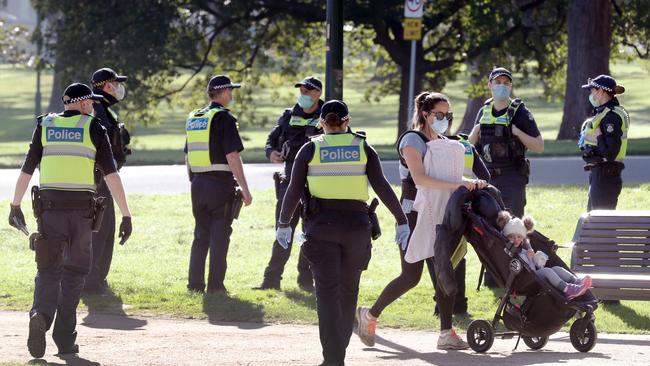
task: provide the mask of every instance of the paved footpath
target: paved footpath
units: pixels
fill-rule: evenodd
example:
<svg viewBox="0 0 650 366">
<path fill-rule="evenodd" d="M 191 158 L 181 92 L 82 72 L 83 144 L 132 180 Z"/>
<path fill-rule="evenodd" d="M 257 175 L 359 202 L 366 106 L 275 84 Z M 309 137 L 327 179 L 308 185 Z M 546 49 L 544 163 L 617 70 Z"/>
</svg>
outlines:
<svg viewBox="0 0 650 366">
<path fill-rule="evenodd" d="M 185 165 L 167 165 L 165 166 L 127 166 L 122 169 L 121 174 L 127 193 L 132 194 L 164 194 L 185 193 L 189 192 L 189 185 Z M 531 172 L 530 185 L 567 184 L 588 184 L 588 173 L 582 170 L 583 163 L 581 158 L 574 157 L 546 157 L 531 159 Z M 273 187 L 272 175 L 274 171 L 281 170 L 281 164 L 245 164 L 244 169 L 249 185 L 253 189 L 267 189 Z M 626 159 L 626 168 L 623 173 L 623 179 L 625 183 L 635 183 L 650 182 L 650 156 L 633 156 Z M 19 173 L 19 169 L 0 169 L 0 199 L 10 199 Z M 397 165 L 397 161 L 384 161 L 382 165 L 386 176 L 391 183 L 400 184 Z M 32 179 L 32 184 L 38 183 L 38 171 Z"/>
<path fill-rule="evenodd" d="M 24 312 L 0 312 L 0 363 L 9 362 L 55 365 L 306 365 L 318 365 L 321 361 L 317 327 L 312 325 L 275 325 L 248 323 L 211 323 L 207 320 L 173 319 L 154 317 L 128 317 L 104 314 L 79 314 L 80 325 L 78 329 L 81 352 L 77 357 L 59 357 L 54 355 L 55 349 L 48 332 L 48 347 L 44 360 L 31 360 L 26 348 L 28 317 Z M 435 350 L 437 334 L 432 332 L 380 329 L 376 347 L 365 347 L 353 334 L 346 359 L 346 365 L 454 365 L 458 366 L 559 364 L 566 365 L 650 365 L 650 336 L 636 335 L 599 334 L 598 343 L 590 353 L 580 353 L 572 347 L 566 333 L 555 334 L 543 350 L 531 351 L 521 342 L 517 350 L 513 350 L 517 339 L 496 340 L 491 350 L 485 354 L 477 354 L 470 350 L 457 352 Z"/>
</svg>

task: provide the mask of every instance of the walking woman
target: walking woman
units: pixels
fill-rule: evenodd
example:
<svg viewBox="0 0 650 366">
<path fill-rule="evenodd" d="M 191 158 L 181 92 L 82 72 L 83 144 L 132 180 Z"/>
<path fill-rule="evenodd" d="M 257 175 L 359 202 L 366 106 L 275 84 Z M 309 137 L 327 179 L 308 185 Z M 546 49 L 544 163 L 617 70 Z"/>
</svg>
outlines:
<svg viewBox="0 0 650 366">
<path fill-rule="evenodd" d="M 401 245 L 405 245 L 409 232 L 407 219 L 394 192 L 384 176 L 378 155 L 372 147 L 365 142 L 365 137 L 347 131 L 350 120 L 347 105 L 341 101 L 333 100 L 322 105 L 320 118 L 325 134 L 314 138 L 300 149 L 295 160 L 288 189 L 283 201 L 276 237 L 281 246 L 288 248 L 292 233 L 289 222 L 301 196 L 307 187 L 308 199 L 305 215 L 305 242 L 302 249 L 310 264 L 314 275 L 320 336 L 324 360 L 323 365 L 344 365 L 345 354 L 352 332 L 361 272 L 367 268 L 371 253 L 371 223 L 368 210 L 368 183 L 397 220 L 396 241 Z"/>
<path fill-rule="evenodd" d="M 411 233 L 415 228 L 418 218 L 418 213 L 414 206 L 418 188 L 452 191 L 462 185 L 471 190 L 477 187 L 481 188 L 486 185 L 485 180 L 474 180 L 466 178 L 456 181 L 446 181 L 434 178 L 426 174 L 424 160 L 428 150 L 428 142 L 440 139 L 449 140 L 443 135 L 452 119 L 449 100 L 445 95 L 439 93 L 423 92 L 415 98 L 415 107 L 412 130 L 403 134 L 398 143 L 400 158 L 400 175 L 402 179 L 402 207 L 408 218 Z M 363 343 L 369 346 L 375 345 L 375 331 L 378 319 L 384 309 L 401 296 L 417 285 L 421 277 L 425 260 L 431 260 L 433 255 L 433 246 L 427 249 L 427 254 L 407 255 L 407 245 L 400 246 L 401 274 L 388 284 L 371 308 L 361 307 L 356 311 L 359 325 L 359 335 Z M 441 335 L 438 342 L 438 349 L 464 349 L 468 346 L 452 329 L 451 322 L 455 299 L 443 297 L 436 287 L 436 299 L 441 321 Z M 473 158 L 472 169 L 477 177 L 485 176 L 486 169 L 480 158 Z M 465 147 L 455 150 L 465 155 Z M 455 140 L 453 143 L 463 146 Z M 445 203 L 440 208 L 444 211 Z"/>
</svg>

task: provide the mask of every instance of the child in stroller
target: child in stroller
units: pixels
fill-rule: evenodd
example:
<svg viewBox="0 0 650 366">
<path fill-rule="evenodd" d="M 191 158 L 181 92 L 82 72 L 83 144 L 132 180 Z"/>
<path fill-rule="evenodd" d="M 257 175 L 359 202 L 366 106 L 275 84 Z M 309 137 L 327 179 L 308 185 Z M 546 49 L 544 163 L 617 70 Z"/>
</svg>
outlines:
<svg viewBox="0 0 650 366">
<path fill-rule="evenodd" d="M 592 285 L 591 277 L 587 275 L 581 279 L 561 266 L 545 267 L 548 256 L 542 250 L 534 251 L 527 236 L 533 232 L 535 222 L 531 216 L 525 216 L 521 219 L 514 217 L 507 211 L 500 211 L 497 220 L 497 226 L 501 228 L 503 233 L 512 245 L 519 249 L 518 252 L 519 257 L 538 275 L 546 280 L 553 286 L 564 293 L 569 300 L 582 296 Z"/>
<path fill-rule="evenodd" d="M 519 256 L 521 246 L 516 246 L 508 240 L 497 223 L 499 212 L 506 210 L 499 191 L 490 185 L 484 189 L 472 191 L 462 188 L 455 191 L 448 202 L 442 224 L 438 225 L 434 249 L 435 271 L 442 291 L 450 297 L 456 292 L 456 286 L 451 258 L 464 235 L 475 251 L 482 265 L 494 275 L 495 282 L 503 289 L 493 320 L 472 320 L 467 330 L 467 342 L 475 352 L 485 352 L 491 348 L 495 338 L 509 339 L 518 336 L 530 349 L 539 349 L 545 346 L 550 336 L 558 331 L 573 318 L 577 318 L 569 329 L 572 346 L 582 352 L 587 352 L 594 347 L 597 337 L 594 314 L 598 301 L 588 289 L 582 295 L 569 299 L 564 292 L 536 274 L 536 266 L 526 265 L 527 261 Z M 559 266 L 570 273 L 569 268 L 555 252 L 555 243 L 537 231 L 527 232 L 524 225 L 522 239 L 527 236 L 531 249 L 547 253 L 548 258 L 547 267 Z M 521 305 L 515 303 L 515 298 L 526 297 Z"/>
</svg>

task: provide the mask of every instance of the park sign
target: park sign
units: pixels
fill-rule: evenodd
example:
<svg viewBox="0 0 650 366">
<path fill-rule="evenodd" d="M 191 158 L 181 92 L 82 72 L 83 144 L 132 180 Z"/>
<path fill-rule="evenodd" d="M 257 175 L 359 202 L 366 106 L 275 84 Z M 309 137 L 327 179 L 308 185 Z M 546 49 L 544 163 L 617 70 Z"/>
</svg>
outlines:
<svg viewBox="0 0 650 366">
<path fill-rule="evenodd" d="M 404 27 L 403 36 L 404 40 L 416 41 L 422 39 L 422 18 L 423 14 L 424 0 L 405 0 L 404 11 Z"/>
<path fill-rule="evenodd" d="M 424 0 L 405 0 L 404 15 L 405 18 L 422 18 L 423 14 Z"/>
</svg>

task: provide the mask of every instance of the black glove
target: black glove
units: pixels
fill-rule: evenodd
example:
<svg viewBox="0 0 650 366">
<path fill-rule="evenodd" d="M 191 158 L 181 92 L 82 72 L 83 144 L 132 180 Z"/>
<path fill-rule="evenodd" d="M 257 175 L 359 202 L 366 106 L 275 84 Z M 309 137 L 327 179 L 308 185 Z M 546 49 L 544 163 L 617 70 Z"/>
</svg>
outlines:
<svg viewBox="0 0 650 366">
<path fill-rule="evenodd" d="M 122 221 L 119 228 L 119 238 L 121 238 L 119 244 L 122 245 L 128 240 L 132 232 L 132 226 L 131 217 L 127 216 L 123 216 Z"/>
<path fill-rule="evenodd" d="M 10 206 L 9 225 L 25 233 L 27 231 L 25 218 L 20 206 L 15 206 L 10 204 Z"/>
</svg>

